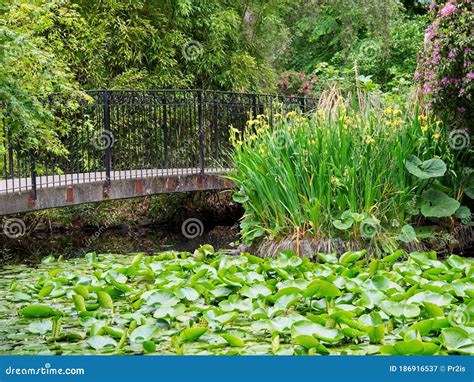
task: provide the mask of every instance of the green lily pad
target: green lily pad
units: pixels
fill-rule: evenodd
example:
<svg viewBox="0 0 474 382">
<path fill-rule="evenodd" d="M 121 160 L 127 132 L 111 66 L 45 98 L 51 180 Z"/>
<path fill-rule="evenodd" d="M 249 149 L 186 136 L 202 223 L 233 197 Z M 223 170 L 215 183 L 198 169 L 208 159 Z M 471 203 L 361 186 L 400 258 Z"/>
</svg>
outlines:
<svg viewBox="0 0 474 382">
<path fill-rule="evenodd" d="M 343 337 L 341 333 L 336 329 L 328 328 L 316 323 L 313 323 L 309 321 L 301 321 L 294 324 L 291 329 L 292 335 L 293 337 L 297 337 L 303 335 L 313 336 L 319 339 L 330 343 L 339 341 Z"/>
<path fill-rule="evenodd" d="M 107 336 L 96 335 L 89 338 L 86 341 L 89 346 L 96 350 L 100 350 L 106 348 L 114 348 L 117 346 L 117 342 L 111 337 Z"/>
<path fill-rule="evenodd" d="M 235 347 L 244 347 L 245 345 L 244 341 L 243 341 L 238 337 L 229 333 L 226 333 L 222 335 L 223 338 L 230 346 Z"/>
<path fill-rule="evenodd" d="M 460 328 L 447 328 L 442 330 L 441 339 L 445 347 L 449 350 L 465 354 L 474 354 L 474 342 L 469 335 L 464 329 Z"/>
<path fill-rule="evenodd" d="M 154 337 L 155 335 L 159 330 L 158 326 L 146 324 L 148 325 L 143 325 L 136 328 L 130 335 L 130 339 L 132 343 L 141 343 L 145 341 L 148 341 Z"/>
<path fill-rule="evenodd" d="M 204 327 L 195 327 L 193 328 L 188 328 L 184 330 L 180 333 L 180 336 L 181 340 L 186 341 L 195 341 L 201 337 L 202 335 L 206 333 L 208 329 Z"/>
<path fill-rule="evenodd" d="M 32 333 L 41 334 L 41 335 L 46 333 L 52 330 L 52 321 L 47 319 L 45 320 L 41 320 L 33 322 L 29 324 L 27 330 Z"/>
</svg>

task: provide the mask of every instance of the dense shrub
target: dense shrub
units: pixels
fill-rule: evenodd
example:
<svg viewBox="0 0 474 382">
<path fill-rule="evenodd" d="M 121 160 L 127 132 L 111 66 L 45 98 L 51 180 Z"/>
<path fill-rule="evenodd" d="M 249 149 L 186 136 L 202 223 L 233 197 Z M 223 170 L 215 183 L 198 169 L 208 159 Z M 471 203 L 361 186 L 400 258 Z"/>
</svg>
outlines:
<svg viewBox="0 0 474 382">
<path fill-rule="evenodd" d="M 278 83 L 278 90 L 280 94 L 291 96 L 305 96 L 311 94 L 313 90 L 314 86 L 318 80 L 316 76 L 313 73 L 307 74 L 303 72 L 297 73 L 293 72 L 289 72 L 284 74 L 282 78 Z"/>
<path fill-rule="evenodd" d="M 474 22 L 473 4 L 471 0 L 452 0 L 439 5 L 432 3 L 430 6 L 433 23 L 426 29 L 424 51 L 420 58 L 418 69 L 414 77 L 419 81 L 421 90 L 428 101 L 428 106 L 441 116 L 449 121 L 451 128 L 460 129 L 469 128 L 474 116 L 474 110 L 472 104 L 474 100 L 473 93 L 474 66 L 472 26 Z"/>
</svg>

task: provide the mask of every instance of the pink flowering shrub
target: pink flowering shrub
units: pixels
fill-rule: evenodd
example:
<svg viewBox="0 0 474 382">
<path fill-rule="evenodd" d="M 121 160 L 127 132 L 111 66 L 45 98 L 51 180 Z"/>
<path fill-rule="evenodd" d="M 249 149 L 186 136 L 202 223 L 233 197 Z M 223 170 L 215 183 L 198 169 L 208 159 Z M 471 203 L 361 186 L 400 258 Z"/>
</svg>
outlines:
<svg viewBox="0 0 474 382">
<path fill-rule="evenodd" d="M 287 72 L 283 77 L 278 83 L 278 89 L 279 93 L 284 95 L 291 96 L 303 96 L 310 95 L 314 89 L 313 88 L 318 80 L 316 76 L 313 73 L 307 74 L 303 72 L 298 73 L 292 72 Z"/>
<path fill-rule="evenodd" d="M 469 121 L 473 121 L 473 80 L 474 76 L 473 39 L 472 27 L 474 20 L 472 0 L 451 0 L 440 4 L 432 2 L 429 7 L 433 21 L 426 30 L 424 47 L 424 51 L 419 60 L 418 68 L 415 74 L 415 79 L 419 82 L 421 90 L 428 102 L 428 106 L 448 121 L 452 128 L 463 128 L 469 125 Z"/>
</svg>

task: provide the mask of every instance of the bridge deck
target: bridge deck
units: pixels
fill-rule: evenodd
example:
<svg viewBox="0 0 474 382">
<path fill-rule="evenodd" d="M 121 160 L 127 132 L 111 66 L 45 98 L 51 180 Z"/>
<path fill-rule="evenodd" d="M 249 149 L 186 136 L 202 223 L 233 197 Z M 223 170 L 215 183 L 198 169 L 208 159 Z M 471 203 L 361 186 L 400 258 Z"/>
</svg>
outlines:
<svg viewBox="0 0 474 382">
<path fill-rule="evenodd" d="M 232 187 L 232 183 L 223 176 L 231 170 L 227 168 L 206 168 L 203 175 L 200 168 L 175 168 L 169 169 L 116 170 L 110 172 L 110 182 L 106 182 L 106 172 L 97 172 L 41 176 L 36 176 L 36 194 L 33 190 L 31 178 L 9 179 L 10 180 L 0 179 L 0 215 L 5 215 L 23 212 L 103 201 L 166 193 L 208 190 L 227 189 Z"/>
<path fill-rule="evenodd" d="M 37 189 L 50 188 L 106 181 L 106 171 L 97 171 L 99 172 L 78 173 L 59 175 L 54 175 L 36 176 Z M 171 168 L 167 169 L 147 169 L 111 171 L 110 180 L 140 179 L 162 177 L 174 177 L 194 175 L 200 175 L 200 168 Z M 0 194 L 5 193 L 15 193 L 23 191 L 29 191 L 32 186 L 32 182 L 31 177 L 26 178 L 6 179 L 0 179 Z M 227 168 L 205 168 L 204 175 L 222 175 L 227 173 L 231 170 Z"/>
</svg>

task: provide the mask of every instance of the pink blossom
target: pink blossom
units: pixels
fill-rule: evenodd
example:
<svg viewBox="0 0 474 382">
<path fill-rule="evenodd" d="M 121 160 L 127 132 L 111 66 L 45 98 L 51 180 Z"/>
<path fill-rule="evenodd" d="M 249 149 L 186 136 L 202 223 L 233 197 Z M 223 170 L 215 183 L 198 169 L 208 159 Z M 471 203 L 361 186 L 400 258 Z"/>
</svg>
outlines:
<svg viewBox="0 0 474 382">
<path fill-rule="evenodd" d="M 429 6 L 430 11 L 431 10 L 435 8 L 436 8 L 436 4 L 434 3 L 430 3 Z"/>
<path fill-rule="evenodd" d="M 463 88 L 461 88 L 459 92 L 459 95 L 463 95 L 465 93 L 465 89 Z"/>
<path fill-rule="evenodd" d="M 426 93 L 430 93 L 432 90 L 429 84 L 430 83 L 425 83 L 424 86 L 424 92 Z"/>
<path fill-rule="evenodd" d="M 419 80 L 420 76 L 419 72 L 417 70 L 414 74 L 414 78 L 417 82 Z"/>
<path fill-rule="evenodd" d="M 473 79 L 474 77 L 474 72 L 468 72 L 466 76 L 468 79 Z"/>
<path fill-rule="evenodd" d="M 434 61 L 436 63 L 438 63 L 441 59 L 441 57 L 438 53 L 436 56 L 435 54 Z"/>
<path fill-rule="evenodd" d="M 451 50 L 448 55 L 448 58 L 453 59 L 456 57 L 456 52 L 452 50 Z"/>
<path fill-rule="evenodd" d="M 442 79 L 442 83 L 445 84 L 445 85 L 450 83 L 450 79 L 447 77 L 443 77 Z"/>
<path fill-rule="evenodd" d="M 448 3 L 441 9 L 440 14 L 442 17 L 447 16 L 453 13 L 456 9 L 456 5 L 452 3 Z"/>
<path fill-rule="evenodd" d="M 464 113 L 466 110 L 466 108 L 462 107 L 458 107 L 457 110 L 457 112 L 462 113 Z"/>
<path fill-rule="evenodd" d="M 464 54 L 468 55 L 469 54 L 473 51 L 469 48 L 465 48 L 464 50 Z"/>
</svg>

